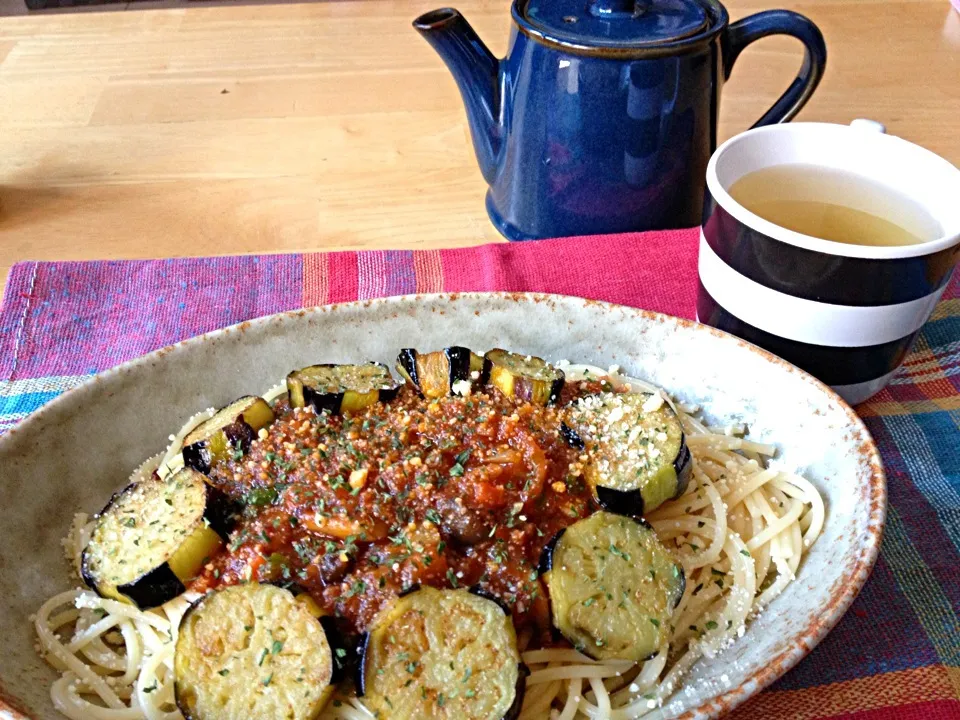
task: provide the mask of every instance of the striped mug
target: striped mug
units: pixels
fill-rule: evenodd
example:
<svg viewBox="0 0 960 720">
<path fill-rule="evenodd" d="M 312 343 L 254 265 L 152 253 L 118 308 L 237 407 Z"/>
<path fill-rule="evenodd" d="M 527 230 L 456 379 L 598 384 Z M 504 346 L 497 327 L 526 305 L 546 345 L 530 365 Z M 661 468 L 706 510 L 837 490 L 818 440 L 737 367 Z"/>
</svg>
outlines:
<svg viewBox="0 0 960 720">
<path fill-rule="evenodd" d="M 728 140 L 717 149 L 708 164 L 704 215 L 700 238 L 697 313 L 699 321 L 734 334 L 780 356 L 826 382 L 851 404 L 861 403 L 882 389 L 896 372 L 923 324 L 928 320 L 960 256 L 960 170 L 928 150 L 883 132 L 881 124 L 856 120 L 853 124 L 793 123 L 753 129 Z M 794 163 L 843 170 L 875 180 L 917 202 L 943 228 L 940 237 L 910 246 L 875 246 L 833 242 L 787 230 L 757 216 L 735 201 L 727 191 L 744 175 L 768 167 Z"/>
</svg>

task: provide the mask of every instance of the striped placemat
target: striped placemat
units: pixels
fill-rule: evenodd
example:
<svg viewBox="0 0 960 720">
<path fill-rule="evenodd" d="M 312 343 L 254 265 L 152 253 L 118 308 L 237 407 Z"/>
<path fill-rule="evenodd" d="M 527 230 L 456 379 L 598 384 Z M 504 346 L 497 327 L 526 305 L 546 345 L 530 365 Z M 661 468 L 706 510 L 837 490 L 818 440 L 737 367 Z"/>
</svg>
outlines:
<svg viewBox="0 0 960 720">
<path fill-rule="evenodd" d="M 630 305 L 692 318 L 695 304 L 697 231 L 683 231 L 482 246 L 451 250 L 351 252 L 142 261 L 22 263 L 12 268 L 0 314 L 0 433 L 37 407 L 101 370 L 181 339 L 262 315 L 319 304 L 419 292 L 490 290 L 558 292 Z M 960 325 L 960 277 L 954 279 L 907 362 L 885 391 L 858 409 L 878 443 L 888 474 L 890 503 L 887 528 L 876 568 L 864 591 L 838 626 L 809 657 L 773 686 L 733 713 L 738 720 L 827 720 L 960 720 Z"/>
</svg>

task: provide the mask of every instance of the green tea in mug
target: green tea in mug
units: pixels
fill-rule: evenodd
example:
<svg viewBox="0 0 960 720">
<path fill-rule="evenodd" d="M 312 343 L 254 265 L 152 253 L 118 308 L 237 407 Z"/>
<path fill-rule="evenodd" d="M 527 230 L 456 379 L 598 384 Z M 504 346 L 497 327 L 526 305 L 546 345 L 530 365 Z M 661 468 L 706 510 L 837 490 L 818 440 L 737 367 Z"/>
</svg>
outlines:
<svg viewBox="0 0 960 720">
<path fill-rule="evenodd" d="M 900 246 L 917 244 L 936 239 L 942 235 L 942 227 L 927 211 L 912 199 L 872 179 L 848 171 L 808 164 L 784 164 L 765 168 L 749 173 L 730 186 L 729 193 L 737 202 L 758 216 L 781 227 L 810 236 L 841 243 L 874 246 Z"/>
</svg>

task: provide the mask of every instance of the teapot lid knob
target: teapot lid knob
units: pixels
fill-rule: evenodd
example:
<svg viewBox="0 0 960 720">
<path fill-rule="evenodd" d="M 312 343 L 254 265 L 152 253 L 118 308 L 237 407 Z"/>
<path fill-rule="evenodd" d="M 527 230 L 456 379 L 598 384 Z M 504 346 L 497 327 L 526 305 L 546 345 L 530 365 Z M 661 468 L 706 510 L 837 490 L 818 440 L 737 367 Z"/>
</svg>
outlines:
<svg viewBox="0 0 960 720">
<path fill-rule="evenodd" d="M 711 0 L 590 0 L 585 4 L 580 0 L 517 0 L 515 7 L 520 18 L 546 37 L 573 44 L 602 48 L 638 48 L 652 47 L 692 37 L 706 31 L 718 22 L 716 9 L 720 6 Z"/>
</svg>

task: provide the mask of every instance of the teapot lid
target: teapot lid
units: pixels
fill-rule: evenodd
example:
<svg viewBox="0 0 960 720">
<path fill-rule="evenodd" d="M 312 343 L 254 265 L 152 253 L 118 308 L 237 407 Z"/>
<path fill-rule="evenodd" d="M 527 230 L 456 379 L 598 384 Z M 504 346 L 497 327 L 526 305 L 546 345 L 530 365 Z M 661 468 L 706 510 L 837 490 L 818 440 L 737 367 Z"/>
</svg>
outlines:
<svg viewBox="0 0 960 720">
<path fill-rule="evenodd" d="M 520 17 L 535 30 L 558 41 L 577 45 L 613 48 L 647 48 L 686 39 L 708 30 L 713 23 L 709 9 L 700 0 L 586 0 L 521 0 L 516 4 Z"/>
</svg>

